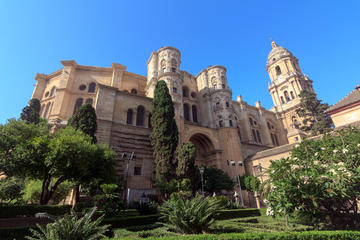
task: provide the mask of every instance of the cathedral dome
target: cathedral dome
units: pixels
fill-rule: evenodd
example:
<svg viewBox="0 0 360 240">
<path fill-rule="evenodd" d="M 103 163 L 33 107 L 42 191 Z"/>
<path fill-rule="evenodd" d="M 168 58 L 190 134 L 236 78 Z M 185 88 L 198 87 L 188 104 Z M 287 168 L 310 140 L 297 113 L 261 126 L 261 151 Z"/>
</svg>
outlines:
<svg viewBox="0 0 360 240">
<path fill-rule="evenodd" d="M 280 59 L 280 58 L 287 57 L 293 57 L 293 54 L 285 48 L 277 45 L 278 44 L 274 41 L 272 41 L 272 49 L 269 54 L 268 57 L 267 63 L 267 67 L 268 67 L 273 63 Z"/>
</svg>

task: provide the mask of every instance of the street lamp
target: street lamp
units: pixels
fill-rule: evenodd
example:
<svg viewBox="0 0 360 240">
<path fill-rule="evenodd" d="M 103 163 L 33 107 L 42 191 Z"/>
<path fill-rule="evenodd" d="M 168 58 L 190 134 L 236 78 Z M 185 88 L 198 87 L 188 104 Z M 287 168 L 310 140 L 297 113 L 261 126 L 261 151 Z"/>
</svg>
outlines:
<svg viewBox="0 0 360 240">
<path fill-rule="evenodd" d="M 199 168 L 199 169 L 201 177 L 202 192 L 202 196 L 204 199 L 204 187 L 203 176 L 205 168 L 202 166 L 200 167 Z"/>
<path fill-rule="evenodd" d="M 236 167 L 236 171 L 237 179 L 239 187 L 240 192 L 240 196 L 242 207 L 244 207 L 244 203 L 243 198 L 241 186 L 240 175 L 240 171 L 238 171 L 237 166 L 242 166 L 242 162 L 240 161 L 238 161 L 238 164 L 235 164 L 235 161 L 232 160 L 231 162 L 230 160 L 231 166 L 235 166 Z"/>
<path fill-rule="evenodd" d="M 129 161 L 135 159 L 136 156 L 134 152 L 132 152 L 129 158 L 127 158 L 127 154 L 126 153 L 122 153 L 121 155 L 121 159 L 128 161 L 126 163 L 125 180 L 125 185 L 124 198 L 124 202 L 127 203 L 128 203 L 127 198 L 129 197 L 129 193 L 127 193 L 128 191 L 128 182 L 129 166 Z"/>
</svg>

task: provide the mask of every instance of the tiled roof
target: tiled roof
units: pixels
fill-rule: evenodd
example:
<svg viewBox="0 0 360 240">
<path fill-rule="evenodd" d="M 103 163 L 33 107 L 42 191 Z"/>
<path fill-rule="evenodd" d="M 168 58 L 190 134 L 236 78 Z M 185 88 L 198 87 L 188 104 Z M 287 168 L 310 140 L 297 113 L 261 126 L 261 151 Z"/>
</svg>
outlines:
<svg viewBox="0 0 360 240">
<path fill-rule="evenodd" d="M 346 106 L 356 102 L 360 101 L 360 84 L 358 84 L 355 88 L 355 89 L 342 99 L 340 101 L 333 105 L 328 108 L 327 112 L 330 112 L 335 110 Z"/>
</svg>

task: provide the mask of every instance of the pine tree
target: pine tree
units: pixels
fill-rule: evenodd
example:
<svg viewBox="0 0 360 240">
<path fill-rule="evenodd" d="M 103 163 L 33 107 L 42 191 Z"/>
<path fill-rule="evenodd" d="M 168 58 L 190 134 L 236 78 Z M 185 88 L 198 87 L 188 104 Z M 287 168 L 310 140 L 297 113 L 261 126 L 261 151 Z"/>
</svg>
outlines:
<svg viewBox="0 0 360 240">
<path fill-rule="evenodd" d="M 92 142 L 95 143 L 97 142 L 97 139 L 95 135 L 97 130 L 97 123 L 96 119 L 97 119 L 95 110 L 92 106 L 91 104 L 87 103 L 79 108 L 76 112 L 68 121 L 68 125 L 72 126 L 73 128 L 81 130 L 83 132 L 88 135 L 92 138 Z"/>
<path fill-rule="evenodd" d="M 31 98 L 29 105 L 23 108 L 22 112 L 19 118 L 27 123 L 33 123 L 38 124 L 40 120 L 40 102 L 38 99 L 34 98 L 32 100 Z"/>
<path fill-rule="evenodd" d="M 303 119 L 303 125 L 300 129 L 306 132 L 308 132 L 314 135 L 322 134 L 331 130 L 333 124 L 331 119 L 325 112 L 328 108 L 328 104 L 324 103 L 321 103 L 321 100 L 317 99 L 316 93 L 304 90 L 299 94 L 300 100 L 300 107 L 296 111 L 297 115 Z"/>
<path fill-rule="evenodd" d="M 178 144 L 178 130 L 175 119 L 174 106 L 167 86 L 165 81 L 160 80 L 156 85 L 154 93 L 154 98 L 152 102 L 151 124 L 153 128 L 150 137 L 151 144 L 153 148 L 155 160 L 156 170 L 156 178 L 157 182 L 169 180 L 174 173 L 175 167 L 172 160 L 173 160 L 174 154 Z"/>
</svg>

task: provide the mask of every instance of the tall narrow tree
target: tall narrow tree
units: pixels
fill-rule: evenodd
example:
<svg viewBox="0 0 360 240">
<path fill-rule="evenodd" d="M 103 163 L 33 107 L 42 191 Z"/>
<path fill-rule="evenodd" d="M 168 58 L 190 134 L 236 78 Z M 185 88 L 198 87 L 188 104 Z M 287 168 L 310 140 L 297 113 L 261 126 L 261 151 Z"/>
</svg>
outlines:
<svg viewBox="0 0 360 240">
<path fill-rule="evenodd" d="M 21 120 L 25 121 L 27 123 L 33 123 L 38 124 L 40 120 L 40 102 L 38 99 L 34 98 L 32 100 L 31 98 L 29 105 L 23 108 L 22 112 L 20 116 Z"/>
<path fill-rule="evenodd" d="M 97 142 L 97 139 L 95 135 L 97 130 L 96 112 L 95 111 L 91 104 L 87 103 L 80 107 L 76 112 L 68 121 L 68 125 L 72 126 L 73 128 L 81 130 L 83 132 L 88 135 L 92 138 L 92 142 L 95 143 Z"/>
<path fill-rule="evenodd" d="M 314 92 L 306 91 L 308 90 L 304 90 L 299 94 L 300 100 L 300 107 L 296 111 L 297 115 L 303 119 L 303 125 L 300 129 L 306 132 L 308 132 L 314 135 L 322 134 L 331 130 L 333 124 L 331 119 L 325 112 L 328 108 L 328 104 L 324 103 L 321 103 L 321 100 L 319 100 Z"/>
<path fill-rule="evenodd" d="M 174 107 L 168 88 L 164 80 L 160 80 L 156 85 L 154 93 L 154 98 L 152 102 L 151 124 L 153 128 L 150 136 L 151 144 L 152 144 L 155 158 L 156 172 L 156 181 L 170 180 L 171 175 L 175 173 L 175 166 L 173 162 L 174 153 L 177 147 L 178 143 L 178 130 L 174 116 L 175 116 Z"/>
</svg>

